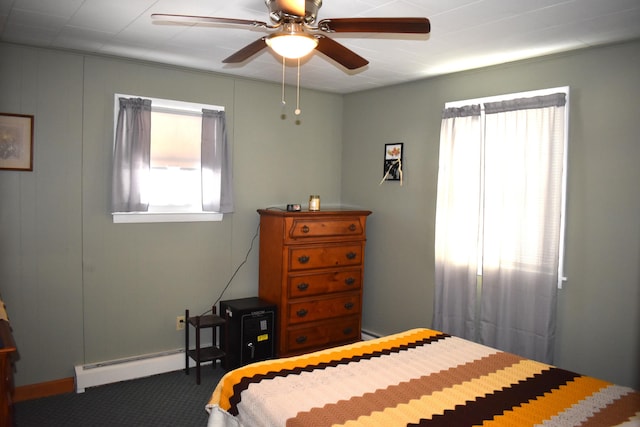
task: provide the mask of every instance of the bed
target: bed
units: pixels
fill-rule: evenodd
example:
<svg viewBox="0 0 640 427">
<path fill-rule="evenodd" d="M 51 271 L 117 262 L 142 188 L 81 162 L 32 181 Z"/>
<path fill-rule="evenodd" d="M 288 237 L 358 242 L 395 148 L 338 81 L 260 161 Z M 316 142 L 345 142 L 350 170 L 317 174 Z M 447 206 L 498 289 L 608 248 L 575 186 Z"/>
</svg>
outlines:
<svg viewBox="0 0 640 427">
<path fill-rule="evenodd" d="M 398 334 L 298 356 L 255 363 L 229 372 L 220 380 L 207 406 L 209 413 L 209 427 L 344 426 L 527 426 L 640 426 L 640 393 L 632 389 L 544 364 L 429 329 L 413 329 Z"/>
</svg>

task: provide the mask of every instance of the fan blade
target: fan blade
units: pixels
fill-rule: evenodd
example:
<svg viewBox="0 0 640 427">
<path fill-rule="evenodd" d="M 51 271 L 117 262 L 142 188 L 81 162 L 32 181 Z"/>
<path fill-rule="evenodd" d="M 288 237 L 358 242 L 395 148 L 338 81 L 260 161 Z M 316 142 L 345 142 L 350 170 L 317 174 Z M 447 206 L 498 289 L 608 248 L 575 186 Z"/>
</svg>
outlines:
<svg viewBox="0 0 640 427">
<path fill-rule="evenodd" d="M 366 66 L 369 62 L 348 48 L 330 38 L 321 35 L 317 37 L 319 42 L 316 48 L 319 51 L 342 65 L 346 68 L 352 70 Z"/>
<path fill-rule="evenodd" d="M 358 32 L 381 33 L 416 33 L 421 34 L 430 32 L 430 21 L 426 18 L 340 18 L 336 19 L 324 19 L 318 23 L 319 29 L 326 32 Z"/>
<path fill-rule="evenodd" d="M 277 0 L 276 3 L 279 9 L 286 14 L 291 15 L 303 17 L 305 14 L 305 0 Z"/>
<path fill-rule="evenodd" d="M 151 15 L 151 18 L 157 21 L 163 21 L 180 23 L 191 24 L 223 24 L 246 25 L 257 27 L 267 27 L 267 23 L 262 21 L 239 19 L 224 18 L 205 16 L 162 14 L 156 13 Z"/>
<path fill-rule="evenodd" d="M 265 41 L 266 37 L 261 37 L 261 38 L 251 43 L 222 61 L 224 63 L 239 63 L 244 61 L 261 51 L 263 49 L 267 47 L 267 46 Z"/>
</svg>

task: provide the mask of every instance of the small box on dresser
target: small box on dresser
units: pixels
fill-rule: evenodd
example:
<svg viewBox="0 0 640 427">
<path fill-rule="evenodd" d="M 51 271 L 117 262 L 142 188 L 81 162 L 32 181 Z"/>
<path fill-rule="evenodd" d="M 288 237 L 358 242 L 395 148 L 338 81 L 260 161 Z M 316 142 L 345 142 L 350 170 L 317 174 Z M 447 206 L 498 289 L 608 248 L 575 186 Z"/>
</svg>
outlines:
<svg viewBox="0 0 640 427">
<path fill-rule="evenodd" d="M 277 327 L 277 350 L 280 357 L 299 354 L 361 340 L 362 297 L 366 235 L 366 221 L 371 212 L 364 210 L 338 210 L 289 212 L 285 211 L 260 209 L 260 222 L 259 298 L 278 306 Z"/>
</svg>

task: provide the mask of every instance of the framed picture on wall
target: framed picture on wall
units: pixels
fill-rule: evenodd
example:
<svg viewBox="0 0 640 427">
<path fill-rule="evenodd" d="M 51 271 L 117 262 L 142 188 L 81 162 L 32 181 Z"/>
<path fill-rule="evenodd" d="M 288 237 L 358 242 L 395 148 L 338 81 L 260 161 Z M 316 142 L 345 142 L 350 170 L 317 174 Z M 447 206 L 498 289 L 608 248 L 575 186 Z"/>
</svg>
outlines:
<svg viewBox="0 0 640 427">
<path fill-rule="evenodd" d="M 395 143 L 391 144 L 385 144 L 383 180 L 390 181 L 401 181 L 402 177 L 403 146 L 403 143 Z"/>
<path fill-rule="evenodd" d="M 0 113 L 0 169 L 8 170 L 29 171 L 33 171 L 33 139 L 34 119 L 34 115 L 24 115 L 18 114 Z"/>
</svg>

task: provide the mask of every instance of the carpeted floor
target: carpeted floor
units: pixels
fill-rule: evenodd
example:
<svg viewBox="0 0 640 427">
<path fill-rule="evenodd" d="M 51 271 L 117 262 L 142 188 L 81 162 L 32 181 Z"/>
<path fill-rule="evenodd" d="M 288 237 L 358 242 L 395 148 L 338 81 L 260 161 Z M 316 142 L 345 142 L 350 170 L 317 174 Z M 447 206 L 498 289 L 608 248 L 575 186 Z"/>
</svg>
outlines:
<svg viewBox="0 0 640 427">
<path fill-rule="evenodd" d="M 89 388 L 82 394 L 71 393 L 17 403 L 14 405 L 15 427 L 63 427 L 85 426 L 90 427 L 152 426 L 156 427 L 169 426 L 175 427 L 206 426 L 208 417 L 205 407 L 216 385 L 225 371 L 218 366 L 215 370 L 206 365 L 202 370 L 201 384 L 196 386 L 195 369 L 191 370 L 190 375 L 186 376 L 183 370 L 129 381 Z"/>
</svg>

